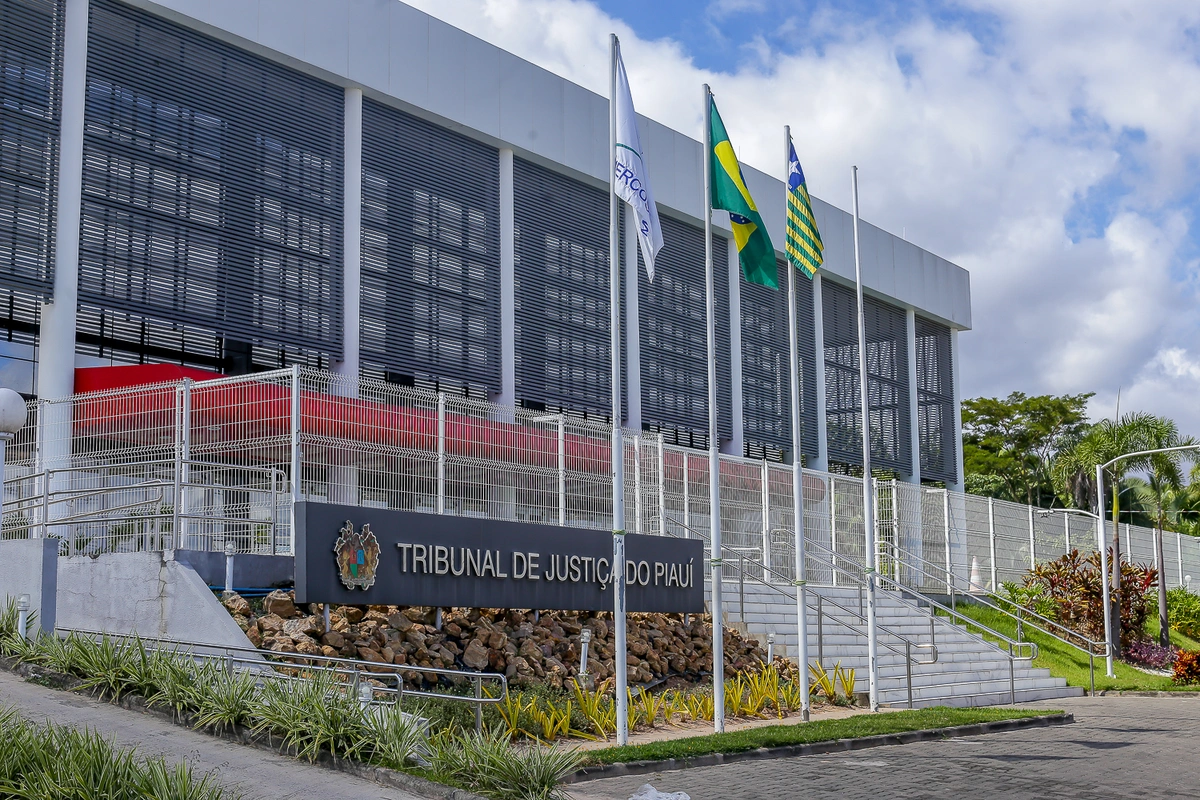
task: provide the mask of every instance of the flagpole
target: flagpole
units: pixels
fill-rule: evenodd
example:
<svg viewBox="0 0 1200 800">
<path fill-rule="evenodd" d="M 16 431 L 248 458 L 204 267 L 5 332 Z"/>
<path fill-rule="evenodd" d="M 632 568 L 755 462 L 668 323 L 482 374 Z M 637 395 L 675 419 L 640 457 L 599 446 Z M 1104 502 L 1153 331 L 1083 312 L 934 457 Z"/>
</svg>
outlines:
<svg viewBox="0 0 1200 800">
<path fill-rule="evenodd" d="M 724 732 L 724 669 L 722 601 L 722 539 L 720 515 L 720 468 L 718 428 L 715 316 L 715 296 L 712 239 L 711 157 L 712 153 L 711 121 L 712 117 L 712 98 L 709 86 L 704 84 L 704 146 L 703 169 L 707 347 L 708 365 L 709 459 L 710 509 L 710 542 L 712 629 L 714 719 L 714 732 Z"/>
<path fill-rule="evenodd" d="M 801 445 L 800 376 L 795 265 L 785 256 L 785 265 L 788 275 L 791 419 L 792 423 L 795 578 L 798 630 L 798 669 L 801 686 L 801 715 L 803 721 L 809 721 L 810 714 L 805 554 L 805 527 L 803 497 L 803 463 Z M 785 126 L 784 160 L 785 220 L 787 206 L 790 196 L 791 148 L 790 126 Z"/>
<path fill-rule="evenodd" d="M 610 34 L 610 107 L 609 134 L 610 214 L 609 239 L 610 261 L 610 329 L 612 404 L 612 437 L 611 452 L 613 483 L 613 558 L 611 583 L 614 591 L 614 647 L 615 701 L 617 720 L 616 738 L 619 746 L 628 743 L 628 700 L 626 658 L 626 620 L 624 476 L 621 400 L 620 341 L 620 269 L 618 223 L 619 204 L 615 185 L 617 64 L 619 44 L 616 34 Z"/>
<path fill-rule="evenodd" d="M 858 336 L 863 474 L 863 515 L 866 552 L 865 567 L 866 571 L 869 699 L 871 712 L 878 712 L 878 668 L 876 606 L 876 579 L 877 535 L 875 527 L 870 455 L 870 427 L 863 285 L 862 283 L 859 238 L 859 201 L 857 175 L 857 166 L 852 166 L 852 173 L 854 253 L 858 319 Z"/>
</svg>

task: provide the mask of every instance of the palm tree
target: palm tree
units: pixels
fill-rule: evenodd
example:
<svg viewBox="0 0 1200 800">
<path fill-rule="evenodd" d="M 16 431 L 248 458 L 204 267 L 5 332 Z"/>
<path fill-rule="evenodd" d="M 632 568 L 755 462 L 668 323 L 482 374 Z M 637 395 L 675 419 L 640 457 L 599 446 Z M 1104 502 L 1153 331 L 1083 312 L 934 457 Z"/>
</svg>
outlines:
<svg viewBox="0 0 1200 800">
<path fill-rule="evenodd" d="M 1161 426 L 1159 418 L 1149 414 L 1135 412 L 1124 415 L 1116 421 L 1106 419 L 1091 426 L 1073 443 L 1059 452 L 1053 466 L 1056 489 L 1077 508 L 1103 510 L 1104 486 L 1095 486 L 1095 468 L 1121 455 L 1151 449 Z M 1148 457 L 1119 461 L 1107 471 L 1111 491 L 1113 528 L 1110 587 L 1114 646 L 1119 656 L 1120 638 L 1120 570 L 1119 487 L 1127 472 L 1144 470 L 1149 466 Z"/>
<path fill-rule="evenodd" d="M 1151 455 L 1147 467 L 1147 484 L 1154 502 L 1155 516 L 1155 545 L 1157 562 L 1159 566 L 1158 583 L 1158 596 L 1160 631 L 1160 644 L 1167 647 L 1170 643 L 1163 543 L 1163 531 L 1166 520 L 1166 507 L 1183 491 L 1183 479 L 1182 462 L 1186 454 L 1178 451 Z M 1162 449 L 1196 445 L 1195 439 L 1181 437 L 1174 422 L 1165 418 L 1158 418 L 1153 428 L 1151 449 Z"/>
</svg>

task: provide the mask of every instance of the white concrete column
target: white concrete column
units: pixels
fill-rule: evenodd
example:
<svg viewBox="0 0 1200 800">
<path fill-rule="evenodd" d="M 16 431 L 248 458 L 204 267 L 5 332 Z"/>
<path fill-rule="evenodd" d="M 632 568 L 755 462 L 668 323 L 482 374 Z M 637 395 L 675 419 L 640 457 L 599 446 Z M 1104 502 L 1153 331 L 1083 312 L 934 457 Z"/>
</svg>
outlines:
<svg viewBox="0 0 1200 800">
<path fill-rule="evenodd" d="M 818 271 L 813 280 L 815 359 L 815 373 L 816 377 L 815 394 L 816 419 L 818 438 L 818 452 L 816 457 L 810 461 L 809 468 L 818 471 L 826 471 L 828 467 L 828 455 L 826 405 L 826 384 L 823 329 L 822 275 Z"/>
<path fill-rule="evenodd" d="M 962 396 L 961 392 L 959 330 L 951 329 L 951 360 L 953 395 L 954 425 L 954 436 L 956 451 L 956 482 L 949 487 L 959 492 L 965 491 L 965 482 L 964 459 L 962 441 L 962 415 L 961 410 Z"/>
<path fill-rule="evenodd" d="M 640 364 L 639 285 L 640 278 L 637 258 L 639 246 L 636 217 L 631 206 L 623 203 L 625 210 L 624 262 L 627 266 L 625 273 L 625 313 L 624 317 L 626 354 L 623 361 L 626 378 L 626 427 L 635 430 L 642 430 L 642 402 Z"/>
<path fill-rule="evenodd" d="M 500 262 L 500 314 L 501 370 L 500 391 L 495 401 L 505 405 L 515 405 L 515 246 L 514 175 L 514 152 L 510 149 L 502 148 L 499 152 Z"/>
<path fill-rule="evenodd" d="M 907 354 L 907 370 L 909 389 L 908 398 L 910 422 L 909 431 L 911 457 L 910 462 L 911 466 L 907 475 L 901 474 L 901 479 L 910 483 L 920 484 L 921 479 L 920 466 L 919 396 L 915 320 L 915 311 L 909 308 L 906 312 Z"/>
<path fill-rule="evenodd" d="M 730 416 L 732 425 L 732 439 L 722 443 L 721 450 L 724 453 L 742 457 L 744 450 L 744 417 L 742 383 L 742 364 L 740 294 L 741 273 L 736 244 L 730 239 L 727 245 L 729 285 L 729 320 L 730 338 L 729 343 L 731 366 L 731 399 Z"/>
<path fill-rule="evenodd" d="M 85 97 L 89 0 L 65 0 L 62 97 L 56 205 L 55 252 L 53 299 L 42 305 L 38 359 L 37 394 L 42 399 L 62 398 L 73 394 L 78 293 Z M 50 467 L 59 453 L 46 453 Z M 68 436 L 65 443 L 68 457 L 70 442 Z"/>
<path fill-rule="evenodd" d="M 361 253 L 362 200 L 363 93 L 361 88 L 346 88 L 344 96 L 343 235 L 343 357 L 331 365 L 333 371 L 344 379 L 334 384 L 334 394 L 357 398 L 360 369 Z M 341 463 L 329 463 L 327 475 L 327 497 L 331 503 L 358 505 L 359 474 L 353 449 L 341 448 L 334 457 L 345 457 Z"/>
</svg>

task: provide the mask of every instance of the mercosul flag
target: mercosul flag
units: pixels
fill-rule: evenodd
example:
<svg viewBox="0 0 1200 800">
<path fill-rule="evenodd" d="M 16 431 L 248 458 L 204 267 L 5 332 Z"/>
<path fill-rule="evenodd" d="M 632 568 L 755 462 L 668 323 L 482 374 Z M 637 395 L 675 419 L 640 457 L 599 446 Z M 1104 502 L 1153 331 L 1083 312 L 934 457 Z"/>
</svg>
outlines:
<svg viewBox="0 0 1200 800">
<path fill-rule="evenodd" d="M 743 275 L 747 281 L 777 289 L 778 283 L 774 250 L 762 219 L 746 186 L 733 148 L 714 102 L 712 102 L 710 119 L 711 163 L 711 207 L 728 211 L 737 247 Z"/>
<path fill-rule="evenodd" d="M 616 65 L 616 91 L 613 100 L 615 105 L 616 141 L 613 186 L 617 195 L 632 207 L 637 223 L 639 240 L 649 279 L 654 280 L 654 258 L 663 245 L 663 239 L 658 214 L 651 190 L 637 130 L 636 118 L 626 73 L 618 50 Z"/>
</svg>

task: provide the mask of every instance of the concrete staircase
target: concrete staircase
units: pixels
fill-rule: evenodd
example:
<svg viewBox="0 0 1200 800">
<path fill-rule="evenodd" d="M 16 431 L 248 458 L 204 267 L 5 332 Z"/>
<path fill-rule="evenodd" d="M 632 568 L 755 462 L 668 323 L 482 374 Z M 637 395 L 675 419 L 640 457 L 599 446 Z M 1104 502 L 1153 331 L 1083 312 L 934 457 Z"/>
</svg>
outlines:
<svg viewBox="0 0 1200 800">
<path fill-rule="evenodd" d="M 934 617 L 910 600 L 902 601 L 896 593 L 880 590 L 877 595 L 877 618 L 879 626 L 879 703 L 906 707 L 909 701 L 904 638 L 913 643 L 912 653 L 915 660 L 928 661 L 932 650 L 914 645 L 934 643 L 938 649 L 936 662 L 911 665 L 913 706 L 973 706 L 1001 704 L 1039 700 L 1084 695 L 1083 688 L 1067 686 L 1064 679 L 1051 677 L 1048 670 L 1031 668 L 1029 661 L 1011 661 L 1006 651 L 980 639 L 942 617 Z M 810 598 L 808 614 L 809 659 L 831 669 L 836 663 L 856 669 L 856 691 L 868 692 L 868 665 L 865 623 L 854 615 L 861 609 L 859 587 L 811 587 L 822 595 L 823 622 L 818 626 L 816 602 Z M 740 591 L 737 583 L 725 582 L 725 619 L 765 645 L 767 633 L 775 633 L 775 653 L 796 657 L 798 644 L 796 606 L 792 587 L 781 587 L 784 592 L 748 580 Z"/>
</svg>

